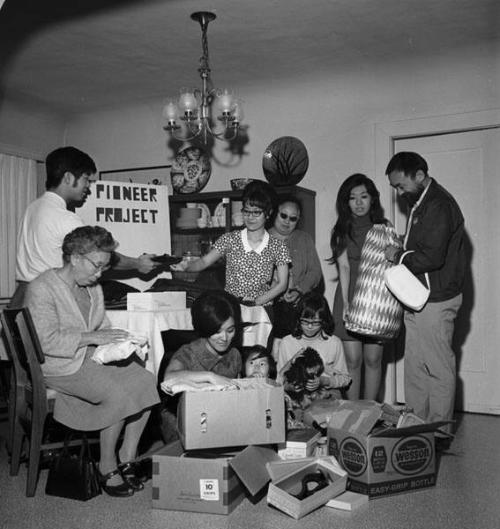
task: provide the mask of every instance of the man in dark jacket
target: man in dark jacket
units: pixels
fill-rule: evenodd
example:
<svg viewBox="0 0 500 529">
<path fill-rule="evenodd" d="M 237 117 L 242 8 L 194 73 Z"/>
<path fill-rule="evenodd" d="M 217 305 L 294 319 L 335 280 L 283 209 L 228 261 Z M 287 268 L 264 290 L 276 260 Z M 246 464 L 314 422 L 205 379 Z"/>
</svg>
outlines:
<svg viewBox="0 0 500 529">
<path fill-rule="evenodd" d="M 405 343 L 404 382 L 406 403 L 414 409 L 415 413 L 428 422 L 452 420 L 454 407 L 456 378 L 456 358 L 451 346 L 455 319 L 462 302 L 462 292 L 465 270 L 464 231 L 464 220 L 459 207 L 454 198 L 428 174 L 428 164 L 419 154 L 412 152 L 400 152 L 391 159 L 386 170 L 390 183 L 407 201 L 411 208 L 406 231 L 403 250 L 390 246 L 386 250 L 386 258 L 393 263 L 401 262 L 426 285 L 430 286 L 430 296 L 424 308 L 418 312 L 407 309 L 404 317 L 406 333 Z M 451 432 L 451 426 L 443 429 Z"/>
</svg>

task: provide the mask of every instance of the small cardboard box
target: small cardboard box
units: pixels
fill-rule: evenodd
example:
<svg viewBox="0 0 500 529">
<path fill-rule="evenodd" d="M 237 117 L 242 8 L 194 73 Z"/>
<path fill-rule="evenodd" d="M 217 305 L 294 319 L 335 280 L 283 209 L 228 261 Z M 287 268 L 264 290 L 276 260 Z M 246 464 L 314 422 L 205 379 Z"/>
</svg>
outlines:
<svg viewBox="0 0 500 529">
<path fill-rule="evenodd" d="M 367 408 L 361 411 L 361 406 L 356 409 L 356 402 L 351 403 L 352 410 L 346 402 L 337 415 L 331 418 L 328 429 L 328 449 L 330 454 L 336 457 L 349 476 L 348 485 L 349 490 L 367 495 L 372 498 L 406 492 L 435 485 L 437 473 L 435 461 L 434 431 L 446 423 L 442 422 L 417 425 L 402 428 L 388 427 L 374 427 L 378 420 L 377 413 Z"/>
<path fill-rule="evenodd" d="M 366 495 L 350 491 L 347 491 L 330 500 L 326 504 L 326 506 L 336 509 L 348 511 L 352 511 L 368 503 L 369 497 Z"/>
<path fill-rule="evenodd" d="M 295 519 L 299 519 L 319 507 L 323 506 L 331 499 L 346 491 L 347 474 L 333 457 L 319 457 L 268 463 L 267 467 L 272 480 L 268 487 L 267 502 Z M 322 488 L 302 500 L 294 496 L 301 492 L 304 478 L 319 471 L 327 476 L 329 483 L 326 487 Z"/>
<path fill-rule="evenodd" d="M 134 311 L 152 311 L 175 310 L 181 310 L 186 309 L 186 292 L 180 291 L 169 291 L 167 292 L 136 292 L 127 294 L 127 310 Z"/>
<path fill-rule="evenodd" d="M 276 451 L 262 447 L 248 447 L 241 453 L 230 451 L 225 453 L 221 450 L 185 452 L 180 442 L 178 441 L 164 447 L 153 455 L 152 508 L 184 511 L 221 514 L 230 514 L 245 498 L 247 490 L 253 495 L 263 488 L 270 479 L 265 466 L 267 462 L 278 458 Z M 236 458 L 235 467 L 245 480 L 245 486 L 231 465 Z"/>
<path fill-rule="evenodd" d="M 178 408 L 178 430 L 183 445 L 186 450 L 283 443 L 285 439 L 285 416 L 283 387 L 272 380 L 266 379 L 249 378 L 235 380 L 240 390 L 185 392 L 180 397 Z"/>
<path fill-rule="evenodd" d="M 307 428 L 305 429 L 298 429 L 289 431 L 286 436 L 286 442 L 278 446 L 278 455 L 283 459 L 296 459 L 309 457 L 313 455 L 317 443 L 321 436 L 320 432 L 314 429 Z"/>
</svg>

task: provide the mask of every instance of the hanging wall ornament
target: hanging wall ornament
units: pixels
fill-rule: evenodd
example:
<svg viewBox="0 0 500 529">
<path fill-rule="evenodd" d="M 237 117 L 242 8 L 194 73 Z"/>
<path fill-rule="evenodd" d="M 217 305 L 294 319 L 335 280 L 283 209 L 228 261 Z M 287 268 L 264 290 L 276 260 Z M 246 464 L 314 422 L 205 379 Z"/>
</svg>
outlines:
<svg viewBox="0 0 500 529">
<path fill-rule="evenodd" d="M 273 141 L 266 149 L 263 156 L 263 170 L 266 179 L 275 187 L 295 185 L 301 181 L 307 171 L 309 162 L 307 150 L 302 142 L 297 138 L 290 136 L 284 136 Z"/>
</svg>

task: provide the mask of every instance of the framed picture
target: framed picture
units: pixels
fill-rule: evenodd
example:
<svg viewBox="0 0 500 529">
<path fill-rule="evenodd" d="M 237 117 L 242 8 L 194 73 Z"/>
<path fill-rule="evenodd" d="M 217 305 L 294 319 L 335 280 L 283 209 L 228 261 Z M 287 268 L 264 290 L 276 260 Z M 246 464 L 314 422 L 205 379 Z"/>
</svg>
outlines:
<svg viewBox="0 0 500 529">
<path fill-rule="evenodd" d="M 172 193 L 172 189 L 170 175 L 170 171 L 171 165 L 164 165 L 160 166 L 145 167 L 100 171 L 99 174 L 99 180 L 106 180 L 154 185 L 166 185 L 170 196 Z"/>
</svg>

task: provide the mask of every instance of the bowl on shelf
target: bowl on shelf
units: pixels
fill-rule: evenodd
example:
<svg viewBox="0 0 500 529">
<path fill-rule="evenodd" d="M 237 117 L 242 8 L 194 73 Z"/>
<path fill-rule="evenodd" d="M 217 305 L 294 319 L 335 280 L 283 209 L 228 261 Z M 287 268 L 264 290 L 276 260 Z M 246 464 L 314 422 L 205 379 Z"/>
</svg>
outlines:
<svg viewBox="0 0 500 529">
<path fill-rule="evenodd" d="M 239 190 L 243 190 L 247 184 L 253 181 L 255 179 L 247 178 L 236 178 L 230 180 L 231 188 L 236 191 Z"/>
</svg>

